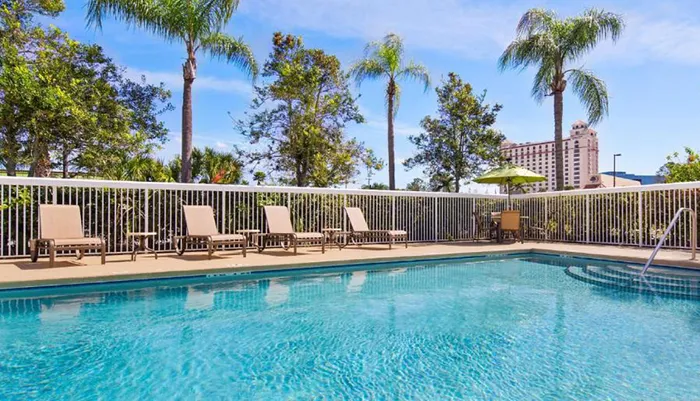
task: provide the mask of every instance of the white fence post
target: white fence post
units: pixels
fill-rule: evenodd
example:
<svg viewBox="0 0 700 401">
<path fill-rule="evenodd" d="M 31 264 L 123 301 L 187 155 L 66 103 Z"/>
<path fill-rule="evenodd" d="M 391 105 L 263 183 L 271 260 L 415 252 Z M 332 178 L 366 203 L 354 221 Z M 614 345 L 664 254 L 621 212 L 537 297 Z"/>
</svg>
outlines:
<svg viewBox="0 0 700 401">
<path fill-rule="evenodd" d="M 586 232 L 585 238 L 586 236 L 586 243 L 590 243 L 590 195 L 586 193 L 585 197 L 586 219 L 586 224 L 585 228 Z"/>
<path fill-rule="evenodd" d="M 638 237 L 639 235 L 638 242 L 638 246 L 641 247 L 643 246 L 643 193 L 640 191 L 638 194 L 638 222 L 639 226 Z"/>
<path fill-rule="evenodd" d="M 438 242 L 438 198 L 439 197 L 435 196 L 434 201 L 434 221 L 435 237 L 434 242 Z"/>
<path fill-rule="evenodd" d="M 149 222 L 150 210 L 149 203 L 150 205 L 149 198 L 149 191 L 147 187 L 145 190 L 144 188 L 145 204 L 145 213 L 144 211 L 145 217 L 144 230 L 145 232 L 149 232 Z"/>
</svg>

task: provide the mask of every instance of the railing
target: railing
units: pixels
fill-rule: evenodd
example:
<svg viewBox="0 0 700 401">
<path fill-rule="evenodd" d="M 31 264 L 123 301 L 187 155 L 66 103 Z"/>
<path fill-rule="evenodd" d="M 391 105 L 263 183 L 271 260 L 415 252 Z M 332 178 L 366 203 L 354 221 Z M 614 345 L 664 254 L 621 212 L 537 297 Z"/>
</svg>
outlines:
<svg viewBox="0 0 700 401">
<path fill-rule="evenodd" d="M 185 234 L 182 205 L 209 205 L 213 207 L 219 230 L 224 233 L 232 233 L 240 229 L 266 229 L 262 205 L 283 205 L 289 207 L 295 228 L 300 231 L 318 231 L 328 227 L 347 228 L 342 206 L 357 206 L 363 210 L 371 228 L 408 230 L 410 242 L 431 242 L 472 239 L 488 232 L 476 225 L 472 214 L 485 215 L 504 209 L 506 197 L 501 195 L 476 195 L 398 191 L 378 191 L 282 187 L 129 182 L 0 177 L 0 205 L 5 205 L 0 215 L 0 258 L 29 256 L 28 240 L 38 236 L 38 204 L 78 204 L 81 208 L 85 235 L 104 237 L 110 253 L 126 253 L 132 248 L 126 233 L 137 231 L 153 231 L 157 233 L 154 246 L 159 251 L 173 250 L 172 236 Z"/>
<path fill-rule="evenodd" d="M 309 188 L 130 182 L 0 177 L 0 257 L 25 257 L 29 254 L 28 239 L 38 236 L 38 204 L 45 203 L 81 205 L 85 235 L 105 237 L 110 253 L 127 253 L 132 246 L 125 234 L 131 231 L 156 231 L 155 246 L 159 251 L 172 250 L 171 237 L 185 233 L 181 205 L 212 205 L 220 232 L 232 233 L 239 229 L 266 229 L 261 206 L 275 204 L 289 206 L 297 230 L 314 231 L 329 227 L 347 228 L 342 206 L 357 206 L 362 208 L 371 228 L 406 229 L 412 242 L 436 242 L 482 238 L 488 235 L 490 212 L 504 210 L 506 201 L 505 195 L 489 195 Z M 682 207 L 698 210 L 699 182 L 689 183 L 513 195 L 513 207 L 529 218 L 525 239 L 533 240 L 654 247 L 677 210 Z M 676 248 L 690 248 L 693 241 L 691 221 L 680 220 L 669 233 L 665 246 Z"/>
<path fill-rule="evenodd" d="M 700 193 L 700 182 L 692 182 L 677 184 L 663 184 L 644 186 L 525 194 L 515 197 L 514 206 L 530 217 L 530 229 L 526 238 L 546 241 L 648 247 L 655 246 L 678 209 L 683 208 L 698 210 L 698 200 Z M 691 220 L 680 220 L 670 233 L 665 247 L 691 249 L 693 228 Z"/>
<path fill-rule="evenodd" d="M 640 278 L 643 278 L 646 272 L 666 240 L 671 231 L 675 226 L 684 212 L 689 212 L 692 220 L 691 241 L 691 260 L 695 260 L 696 256 L 696 250 L 697 242 L 696 238 L 697 222 L 697 214 L 693 209 L 687 208 L 679 208 L 664 233 L 659 240 L 658 243 L 651 254 L 640 273 Z"/>
</svg>

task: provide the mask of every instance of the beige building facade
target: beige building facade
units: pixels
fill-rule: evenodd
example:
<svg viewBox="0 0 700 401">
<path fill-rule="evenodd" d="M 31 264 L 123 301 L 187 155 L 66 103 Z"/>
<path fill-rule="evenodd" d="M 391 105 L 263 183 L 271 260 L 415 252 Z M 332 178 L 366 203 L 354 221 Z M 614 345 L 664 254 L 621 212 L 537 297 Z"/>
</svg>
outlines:
<svg viewBox="0 0 700 401">
<path fill-rule="evenodd" d="M 598 175 L 599 151 L 597 133 L 586 122 L 579 120 L 573 123 L 568 138 L 563 138 L 564 174 L 564 185 L 576 188 L 585 188 L 592 178 Z M 529 188 L 530 191 L 555 190 L 556 186 L 554 141 L 540 142 L 529 142 L 518 144 L 505 140 L 501 146 L 501 153 L 514 164 L 530 170 L 548 178 L 546 182 L 532 184 Z"/>
</svg>

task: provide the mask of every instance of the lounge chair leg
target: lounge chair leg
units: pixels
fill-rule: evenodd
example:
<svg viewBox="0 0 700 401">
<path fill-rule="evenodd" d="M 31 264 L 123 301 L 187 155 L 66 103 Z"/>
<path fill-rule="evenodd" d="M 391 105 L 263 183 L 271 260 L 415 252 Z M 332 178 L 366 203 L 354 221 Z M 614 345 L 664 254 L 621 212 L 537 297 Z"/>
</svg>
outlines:
<svg viewBox="0 0 700 401">
<path fill-rule="evenodd" d="M 50 243 L 49 246 L 49 267 L 52 268 L 54 267 L 55 259 L 55 249 L 52 243 Z"/>
<path fill-rule="evenodd" d="M 103 243 L 101 246 L 101 263 L 102 265 L 106 264 L 106 245 Z"/>
<path fill-rule="evenodd" d="M 321 246 L 322 244 L 322 254 L 325 254 L 325 237 L 322 241 Z"/>
<path fill-rule="evenodd" d="M 407 235 L 404 239 L 405 245 L 406 250 L 408 247 Z"/>
<path fill-rule="evenodd" d="M 392 249 L 393 241 L 394 243 L 394 239 L 392 236 L 389 240 L 389 249 Z"/>
<path fill-rule="evenodd" d="M 246 249 L 248 244 L 247 245 L 247 241 L 242 244 L 242 254 L 244 258 L 247 256 L 246 251 L 247 253 Z"/>
<path fill-rule="evenodd" d="M 208 241 L 208 259 L 211 260 L 213 252 L 213 243 L 210 241 Z"/>
<path fill-rule="evenodd" d="M 296 255 L 297 253 L 297 242 L 295 238 L 293 241 L 294 254 Z"/>
</svg>

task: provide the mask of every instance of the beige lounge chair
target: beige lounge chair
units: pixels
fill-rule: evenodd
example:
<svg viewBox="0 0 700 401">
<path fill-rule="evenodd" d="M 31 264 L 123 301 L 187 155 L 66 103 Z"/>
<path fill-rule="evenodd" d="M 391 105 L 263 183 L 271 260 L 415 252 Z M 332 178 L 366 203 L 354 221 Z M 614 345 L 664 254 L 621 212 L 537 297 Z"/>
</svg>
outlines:
<svg viewBox="0 0 700 401">
<path fill-rule="evenodd" d="M 177 254 L 183 255 L 189 243 L 206 243 L 209 260 L 217 247 L 225 245 L 240 245 L 243 257 L 246 257 L 246 253 L 247 241 L 246 237 L 240 234 L 220 234 L 216 226 L 213 209 L 209 206 L 183 206 L 184 213 L 187 232 L 187 236 L 177 236 L 173 238 Z"/>
<path fill-rule="evenodd" d="M 516 210 L 505 210 L 501 212 L 500 230 L 503 232 L 512 232 L 516 240 L 520 240 L 523 244 L 523 236 L 521 230 L 520 211 Z"/>
<path fill-rule="evenodd" d="M 49 254 L 49 266 L 54 267 L 56 251 L 77 251 L 77 259 L 82 259 L 86 250 L 99 249 L 101 253 L 101 263 L 105 265 L 106 253 L 106 246 L 102 238 L 94 237 L 84 237 L 80 208 L 76 205 L 56 205 L 40 204 L 39 209 L 40 238 L 30 241 L 30 252 L 32 262 L 37 262 L 40 249 L 47 249 Z"/>
<path fill-rule="evenodd" d="M 391 249 L 393 244 L 396 240 L 403 240 L 406 248 L 408 247 L 407 236 L 407 232 L 403 230 L 370 230 L 363 213 L 361 209 L 356 207 L 343 207 L 348 218 L 350 225 L 350 231 L 346 242 L 355 241 L 363 241 L 369 239 L 388 239 L 389 249 Z"/>
<path fill-rule="evenodd" d="M 289 246 L 293 246 L 294 254 L 297 254 L 297 248 L 298 244 L 320 244 L 322 249 L 322 253 L 325 253 L 325 237 L 322 233 L 310 232 L 296 232 L 292 226 L 290 214 L 288 208 L 284 206 L 264 206 L 265 215 L 269 232 L 264 234 L 260 245 L 257 251 L 262 252 L 271 240 L 279 240 L 287 250 Z M 285 240 L 290 243 L 284 244 Z"/>
</svg>

